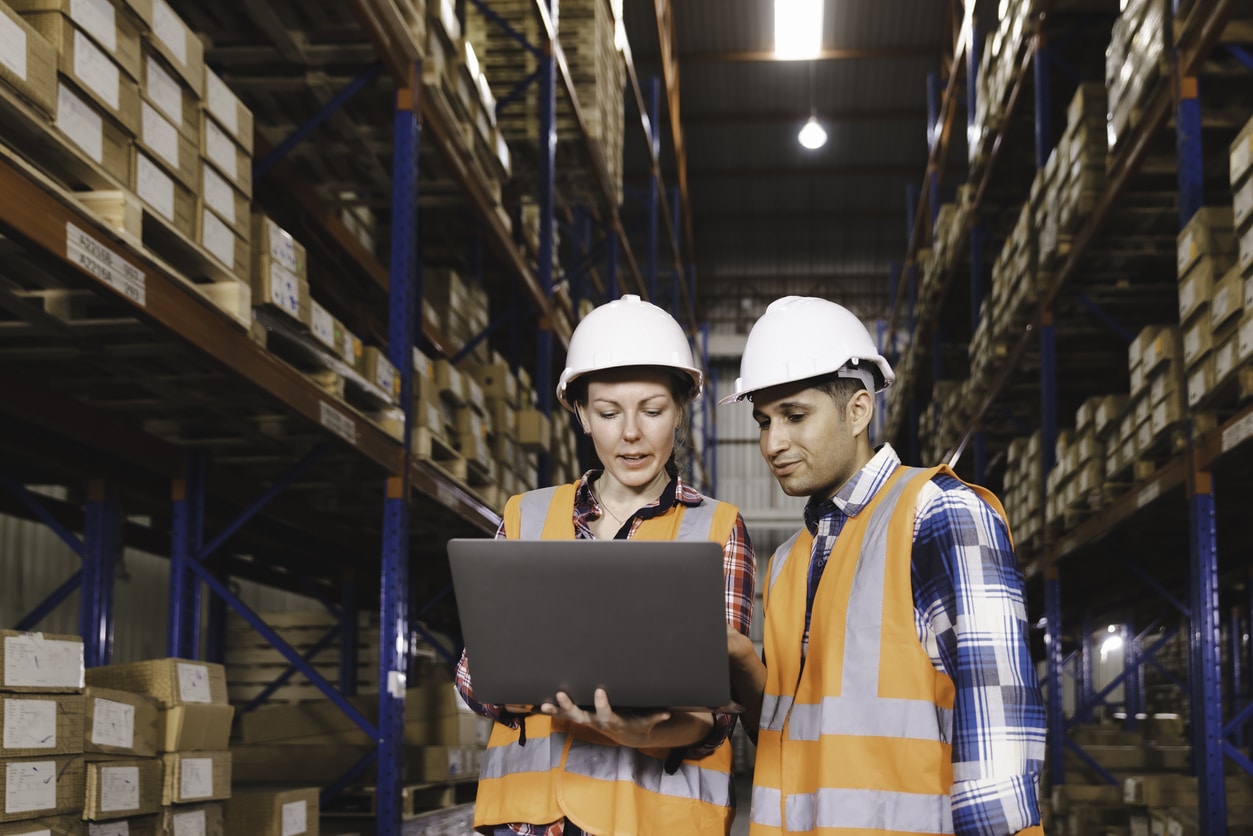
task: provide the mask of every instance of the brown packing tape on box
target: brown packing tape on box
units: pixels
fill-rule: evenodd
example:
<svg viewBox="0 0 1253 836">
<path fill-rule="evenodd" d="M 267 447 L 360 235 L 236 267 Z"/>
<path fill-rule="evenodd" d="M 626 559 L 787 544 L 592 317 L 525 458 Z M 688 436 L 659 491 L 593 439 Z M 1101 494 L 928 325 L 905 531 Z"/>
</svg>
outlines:
<svg viewBox="0 0 1253 836">
<path fill-rule="evenodd" d="M 273 790 L 254 789 L 235 792 L 226 804 L 226 824 L 228 832 L 256 836 L 319 836 L 319 790 L 315 788 L 300 788 Z"/>
<path fill-rule="evenodd" d="M 193 704 L 162 709 L 159 714 L 158 725 L 157 750 L 163 752 L 184 752 L 202 750 L 220 750 L 228 747 L 235 708 L 229 705 L 199 705 Z"/>
<path fill-rule="evenodd" d="M 82 691 L 84 676 L 82 639 L 77 636 L 0 630 L 0 692 L 25 693 L 76 693 Z"/>
<path fill-rule="evenodd" d="M 156 828 L 156 836 L 185 836 L 189 833 L 199 836 L 226 836 L 225 819 L 225 809 L 223 801 L 197 805 L 182 805 L 164 808 L 157 817 Z"/>
<path fill-rule="evenodd" d="M 9 759 L 80 754 L 83 750 L 83 697 L 77 694 L 46 695 L 32 694 L 0 694 L 0 758 Z"/>
<path fill-rule="evenodd" d="M 15 90 L 45 116 L 51 117 L 55 113 L 57 56 L 55 47 L 4 3 L 0 3 L 0 29 L 4 30 L 5 39 L 10 43 L 20 43 L 25 56 L 24 66 L 11 66 L 8 61 L 0 61 L 0 80 Z"/>
<path fill-rule="evenodd" d="M 69 815 L 34 819 L 0 825 L 0 836 L 81 836 L 87 832 L 84 823 L 79 816 Z"/>
<path fill-rule="evenodd" d="M 231 797 L 232 767 L 232 753 L 228 751 L 170 752 L 162 756 L 164 774 L 162 804 L 198 803 L 225 799 Z"/>
<path fill-rule="evenodd" d="M 44 816 L 55 816 L 81 811 L 84 797 L 84 762 L 82 756 L 62 756 L 58 757 L 7 760 L 0 762 L 0 823 Z"/>
<path fill-rule="evenodd" d="M 165 658 L 131 663 L 93 667 L 86 672 L 87 685 L 124 690 L 148 695 L 156 699 L 161 707 L 197 704 L 227 704 L 225 670 L 221 664 L 172 658 Z"/>
<path fill-rule="evenodd" d="M 42 12 L 60 13 L 66 16 L 133 79 L 138 79 L 140 72 L 140 28 L 135 19 L 115 0 L 24 0 L 6 0 L 7 4 L 16 11 L 23 14 Z"/>
<path fill-rule="evenodd" d="M 110 761 L 88 762 L 84 765 L 86 789 L 83 813 L 84 820 L 97 821 L 154 814 L 159 811 L 163 786 L 162 762 L 155 759 L 128 759 Z"/>
<path fill-rule="evenodd" d="M 84 695 L 83 752 L 150 757 L 156 755 L 158 738 L 158 703 L 154 698 L 131 692 L 104 688 L 88 687 Z"/>
<path fill-rule="evenodd" d="M 124 72 L 114 59 L 97 44 L 66 15 L 59 12 L 44 11 L 24 14 L 25 20 L 55 47 L 58 57 L 58 72 L 74 81 L 77 86 L 100 107 L 116 119 L 132 136 L 138 133 L 140 116 L 138 83 Z"/>
</svg>

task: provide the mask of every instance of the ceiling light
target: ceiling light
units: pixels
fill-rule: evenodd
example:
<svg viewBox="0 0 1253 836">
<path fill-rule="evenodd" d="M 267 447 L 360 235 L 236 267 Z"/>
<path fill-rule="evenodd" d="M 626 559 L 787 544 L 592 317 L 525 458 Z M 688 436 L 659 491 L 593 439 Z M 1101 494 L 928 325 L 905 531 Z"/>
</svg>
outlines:
<svg viewBox="0 0 1253 836">
<path fill-rule="evenodd" d="M 775 57 L 782 60 L 801 60 L 817 58 L 821 54 L 822 38 L 823 0 L 775 0 Z"/>
<path fill-rule="evenodd" d="M 815 116 L 811 116 L 799 132 L 798 140 L 803 147 L 810 150 L 817 150 L 826 144 L 828 137 L 827 133 Z"/>
</svg>

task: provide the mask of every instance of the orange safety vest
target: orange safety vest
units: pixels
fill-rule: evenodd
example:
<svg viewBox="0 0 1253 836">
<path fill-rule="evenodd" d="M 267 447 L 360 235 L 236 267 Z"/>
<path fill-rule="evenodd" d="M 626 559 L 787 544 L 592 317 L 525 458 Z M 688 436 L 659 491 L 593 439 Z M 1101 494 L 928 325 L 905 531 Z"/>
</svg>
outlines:
<svg viewBox="0 0 1253 836">
<path fill-rule="evenodd" d="M 867 505 L 845 523 L 833 547 L 813 604 L 807 659 L 801 657 L 812 536 L 803 528 L 773 555 L 764 592 L 767 674 L 758 741 L 750 827 L 752 836 L 801 833 L 849 836 L 890 832 L 896 835 L 953 833 L 950 791 L 953 782 L 951 749 L 955 687 L 949 676 L 937 671 L 917 635 L 910 575 L 917 494 L 937 473 L 953 474 L 946 466 L 927 470 L 898 467 Z M 983 488 L 970 486 L 1004 519 L 999 500 Z"/>
<path fill-rule="evenodd" d="M 525 717 L 526 744 L 518 745 L 519 732 L 499 722 L 494 726 L 480 773 L 473 825 L 488 834 L 494 825 L 513 823 L 545 824 L 566 818 L 590 834 L 659 834 L 728 832 L 733 814 L 732 755 L 729 739 L 706 758 L 684 760 L 673 775 L 665 774 L 664 765 L 669 749 L 635 749 L 621 746 L 590 729 L 540 714 Z M 531 492 L 510 498 L 504 512 L 505 534 L 511 539 L 574 539 L 573 510 L 576 483 Z M 737 507 L 706 497 L 700 506 L 676 505 L 664 514 L 641 522 L 633 537 L 652 540 L 705 539 L 726 543 L 738 517 Z"/>
</svg>

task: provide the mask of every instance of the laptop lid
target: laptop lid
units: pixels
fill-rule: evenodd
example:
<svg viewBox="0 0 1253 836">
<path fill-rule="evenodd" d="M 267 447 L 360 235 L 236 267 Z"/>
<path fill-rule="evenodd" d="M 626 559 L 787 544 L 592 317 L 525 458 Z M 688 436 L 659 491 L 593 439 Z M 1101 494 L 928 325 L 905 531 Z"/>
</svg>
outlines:
<svg viewBox="0 0 1253 836">
<path fill-rule="evenodd" d="M 450 565 L 476 700 L 494 704 L 537 704 L 554 701 L 557 690 L 565 691 L 577 705 L 591 707 L 595 688 L 603 686 L 613 707 L 696 709 L 726 706 L 730 701 L 722 548 L 714 542 L 619 540 L 525 540 L 455 539 L 448 541 Z"/>
</svg>

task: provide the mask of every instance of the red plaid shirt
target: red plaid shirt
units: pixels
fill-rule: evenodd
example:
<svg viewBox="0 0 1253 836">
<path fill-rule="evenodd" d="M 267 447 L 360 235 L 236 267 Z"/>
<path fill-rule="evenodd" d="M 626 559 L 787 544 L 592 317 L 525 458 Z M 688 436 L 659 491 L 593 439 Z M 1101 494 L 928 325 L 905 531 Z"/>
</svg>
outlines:
<svg viewBox="0 0 1253 836">
<path fill-rule="evenodd" d="M 723 548 L 724 558 L 726 621 L 747 636 L 752 619 L 755 587 L 755 560 L 753 548 L 743 518 L 737 515 L 736 523 Z M 631 539 L 643 520 L 665 514 L 677 503 L 689 506 L 700 505 L 702 495 L 675 476 L 659 500 L 640 509 L 624 525 L 614 539 Z M 588 522 L 601 517 L 602 511 L 590 487 L 590 482 L 600 475 L 600 471 L 589 471 L 581 479 L 575 494 L 574 521 L 576 539 L 594 539 Z M 513 728 L 518 728 L 518 719 L 504 710 L 503 706 L 478 703 L 474 698 L 467 658 L 464 650 L 456 672 L 456 685 L 466 703 L 475 711 Z M 704 740 L 685 749 L 683 758 L 701 758 L 715 751 L 730 735 L 737 715 L 714 713 L 714 728 Z M 516 833 L 526 836 L 577 836 L 580 831 L 561 820 L 553 823 L 518 823 L 496 828 L 498 834 Z M 498 539 L 505 538 L 503 522 L 495 534 Z"/>
</svg>

